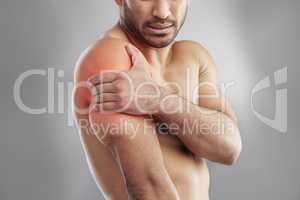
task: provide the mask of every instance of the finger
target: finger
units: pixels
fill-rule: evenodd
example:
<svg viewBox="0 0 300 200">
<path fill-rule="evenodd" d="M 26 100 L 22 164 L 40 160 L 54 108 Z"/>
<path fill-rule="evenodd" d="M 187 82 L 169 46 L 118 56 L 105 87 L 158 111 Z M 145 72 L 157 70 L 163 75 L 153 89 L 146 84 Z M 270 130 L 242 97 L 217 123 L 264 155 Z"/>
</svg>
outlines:
<svg viewBox="0 0 300 200">
<path fill-rule="evenodd" d="M 119 108 L 118 109 L 118 104 L 115 102 L 106 102 L 98 104 L 97 105 L 96 103 L 94 107 L 95 111 L 100 112 L 113 112 L 118 110 Z"/>
<path fill-rule="evenodd" d="M 132 56 L 138 53 L 139 51 L 135 46 L 131 44 L 127 44 L 125 47 L 129 55 Z"/>
<path fill-rule="evenodd" d="M 117 92 L 117 88 L 116 88 L 115 84 L 111 83 L 102 83 L 104 84 L 100 84 L 94 87 L 93 87 L 92 91 L 92 95 L 98 95 L 102 93 L 113 93 Z"/>
<path fill-rule="evenodd" d="M 131 59 L 134 67 L 135 66 L 143 66 L 143 65 L 145 62 L 146 61 L 143 55 L 137 48 L 132 45 L 128 45 L 127 44 L 126 49 L 128 53 L 131 57 Z"/>
<path fill-rule="evenodd" d="M 137 63 L 136 64 L 137 60 L 136 55 L 137 53 L 135 49 L 130 46 L 132 45 L 128 45 L 127 44 L 126 49 L 128 53 L 131 58 L 133 65 L 136 65 Z"/>
<path fill-rule="evenodd" d="M 121 100 L 119 95 L 114 93 L 103 93 L 99 95 L 93 97 L 94 99 L 93 103 L 94 102 L 96 104 L 98 104 L 110 102 L 117 102 Z"/>
<path fill-rule="evenodd" d="M 116 72 L 104 72 L 93 76 L 89 78 L 88 79 L 87 81 L 93 85 L 97 85 L 101 83 L 108 83 L 113 81 L 117 79 L 118 75 L 118 73 Z"/>
</svg>

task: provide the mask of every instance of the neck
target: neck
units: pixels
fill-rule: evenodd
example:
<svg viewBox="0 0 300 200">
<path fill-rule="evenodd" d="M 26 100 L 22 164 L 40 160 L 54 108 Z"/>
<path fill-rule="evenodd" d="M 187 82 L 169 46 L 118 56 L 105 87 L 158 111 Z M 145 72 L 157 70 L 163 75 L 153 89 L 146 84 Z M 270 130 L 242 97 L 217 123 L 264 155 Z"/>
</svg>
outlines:
<svg viewBox="0 0 300 200">
<path fill-rule="evenodd" d="M 165 67 L 170 62 L 172 54 L 171 48 L 174 42 L 167 46 L 162 48 L 155 48 L 145 44 L 140 41 L 135 37 L 132 34 L 119 24 L 117 24 L 114 29 L 121 31 L 128 41 L 138 48 L 143 54 L 151 66 L 160 67 Z"/>
</svg>

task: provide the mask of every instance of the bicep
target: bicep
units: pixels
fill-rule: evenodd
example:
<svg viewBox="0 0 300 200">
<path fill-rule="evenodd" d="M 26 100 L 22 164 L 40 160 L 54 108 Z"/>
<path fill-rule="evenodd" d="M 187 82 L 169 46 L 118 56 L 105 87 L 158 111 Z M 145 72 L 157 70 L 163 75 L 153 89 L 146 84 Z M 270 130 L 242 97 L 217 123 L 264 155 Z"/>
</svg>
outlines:
<svg viewBox="0 0 300 200">
<path fill-rule="evenodd" d="M 209 109 L 214 110 L 221 112 L 225 114 L 229 117 L 236 123 L 237 123 L 237 119 L 236 115 L 229 102 L 227 98 L 226 100 L 226 92 L 228 89 L 226 83 L 222 93 L 219 84 L 218 86 L 217 71 L 217 69 L 215 64 L 211 56 L 207 53 L 206 52 L 204 57 L 203 55 L 203 58 L 200 63 L 201 63 L 199 70 L 199 74 L 198 101 L 198 105 Z M 224 95 L 223 93 L 224 91 L 225 93 Z"/>
</svg>

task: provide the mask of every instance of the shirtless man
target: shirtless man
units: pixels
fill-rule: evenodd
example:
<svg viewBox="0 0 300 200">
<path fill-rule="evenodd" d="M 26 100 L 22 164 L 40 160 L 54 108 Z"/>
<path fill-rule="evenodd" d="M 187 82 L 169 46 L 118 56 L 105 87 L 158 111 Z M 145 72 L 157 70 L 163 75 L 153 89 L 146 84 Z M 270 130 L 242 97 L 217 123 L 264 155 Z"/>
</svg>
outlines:
<svg viewBox="0 0 300 200">
<path fill-rule="evenodd" d="M 218 88 L 216 67 L 211 57 L 205 48 L 193 41 L 175 41 L 176 36 L 184 22 L 189 5 L 188 0 L 115 0 L 120 12 L 120 17 L 118 23 L 104 34 L 98 41 L 85 51 L 79 60 L 75 71 L 74 110 L 77 124 L 90 168 L 99 187 L 102 191 L 106 199 L 117 200 L 137 199 L 142 200 L 209 200 L 209 173 L 205 159 L 230 166 L 237 161 L 241 150 L 241 141 L 235 113 Z"/>
</svg>

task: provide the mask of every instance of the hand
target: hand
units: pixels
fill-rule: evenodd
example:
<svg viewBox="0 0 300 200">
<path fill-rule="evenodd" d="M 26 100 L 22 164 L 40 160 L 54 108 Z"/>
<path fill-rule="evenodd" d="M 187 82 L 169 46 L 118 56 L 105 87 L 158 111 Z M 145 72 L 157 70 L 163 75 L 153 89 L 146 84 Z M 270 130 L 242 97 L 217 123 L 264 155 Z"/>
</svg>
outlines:
<svg viewBox="0 0 300 200">
<path fill-rule="evenodd" d="M 109 71 L 101 73 L 90 78 L 88 81 L 92 87 L 92 92 L 93 96 L 92 101 L 92 107 L 94 111 L 103 112 L 120 112 L 137 115 L 151 114 L 156 112 L 159 108 L 159 103 L 161 95 L 162 89 L 151 77 L 151 73 L 149 71 L 149 67 L 151 67 L 141 52 L 132 45 L 127 45 L 126 49 L 132 60 L 133 65 L 131 69 L 127 71 Z"/>
</svg>

